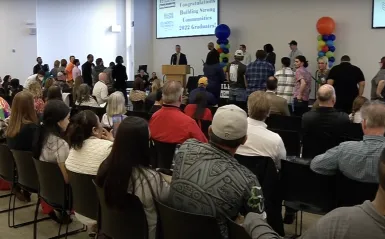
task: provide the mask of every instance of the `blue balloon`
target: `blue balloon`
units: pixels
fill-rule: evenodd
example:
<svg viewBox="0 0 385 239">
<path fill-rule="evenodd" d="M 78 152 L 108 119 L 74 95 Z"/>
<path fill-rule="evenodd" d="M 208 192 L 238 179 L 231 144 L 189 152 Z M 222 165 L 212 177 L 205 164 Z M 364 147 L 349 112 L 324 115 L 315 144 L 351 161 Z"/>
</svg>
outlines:
<svg viewBox="0 0 385 239">
<path fill-rule="evenodd" d="M 325 53 L 322 51 L 321 50 L 318 54 L 319 57 L 321 57 L 325 56 Z"/>
<path fill-rule="evenodd" d="M 335 52 L 336 49 L 335 46 L 330 46 L 329 49 L 329 51 L 334 52 Z"/>
<path fill-rule="evenodd" d="M 223 49 L 223 53 L 228 54 L 229 53 L 229 49 L 227 48 L 223 48 L 222 51 Z"/>
<path fill-rule="evenodd" d="M 229 44 L 229 40 L 228 39 L 224 39 L 223 41 L 222 39 L 222 44 L 226 45 Z"/>
<path fill-rule="evenodd" d="M 326 43 L 328 47 L 334 46 L 334 42 L 332 40 L 328 40 Z"/>
<path fill-rule="evenodd" d="M 230 36 L 231 32 L 230 28 L 226 25 L 225 24 L 221 24 L 217 26 L 215 30 L 215 34 L 218 39 L 223 39 L 223 40 L 228 38 Z"/>
<path fill-rule="evenodd" d="M 330 57 L 329 59 L 329 63 L 330 62 L 334 63 L 335 62 L 335 58 L 334 57 Z"/>
<path fill-rule="evenodd" d="M 227 66 L 227 63 L 223 62 L 220 62 L 220 65 L 223 69 L 223 67 Z"/>
<path fill-rule="evenodd" d="M 336 36 L 334 34 L 330 34 L 332 35 L 329 35 L 328 40 L 335 41 L 336 40 Z"/>
<path fill-rule="evenodd" d="M 330 61 L 329 62 L 329 68 L 333 67 L 333 65 L 334 63 Z"/>
<path fill-rule="evenodd" d="M 220 44 L 220 48 L 223 49 L 227 48 L 226 47 L 226 45 L 224 44 Z"/>
<path fill-rule="evenodd" d="M 222 62 L 227 63 L 228 63 L 228 60 L 230 60 L 226 57 L 225 56 L 222 60 Z"/>
<path fill-rule="evenodd" d="M 322 39 L 325 41 L 327 41 L 329 37 L 329 35 L 322 35 Z"/>
</svg>

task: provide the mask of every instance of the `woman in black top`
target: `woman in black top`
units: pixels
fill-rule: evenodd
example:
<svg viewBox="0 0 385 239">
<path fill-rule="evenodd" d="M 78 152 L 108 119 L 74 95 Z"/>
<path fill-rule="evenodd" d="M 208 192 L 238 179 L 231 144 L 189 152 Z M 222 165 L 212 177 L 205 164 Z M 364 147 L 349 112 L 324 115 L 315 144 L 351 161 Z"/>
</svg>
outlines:
<svg viewBox="0 0 385 239">
<path fill-rule="evenodd" d="M 117 56 L 115 62 L 116 60 L 116 64 L 114 67 L 112 71 L 112 78 L 115 80 L 114 85 L 115 89 L 122 92 L 124 96 L 126 106 L 128 103 L 127 92 L 126 87 L 127 89 L 126 82 L 126 81 L 128 78 L 126 70 L 126 67 L 123 65 L 122 64 L 124 61 L 122 56 Z"/>
<path fill-rule="evenodd" d="M 264 45 L 264 50 L 267 54 L 266 61 L 272 64 L 275 69 L 276 55 L 274 52 L 274 49 L 272 45 L 271 44 L 268 44 Z"/>
</svg>

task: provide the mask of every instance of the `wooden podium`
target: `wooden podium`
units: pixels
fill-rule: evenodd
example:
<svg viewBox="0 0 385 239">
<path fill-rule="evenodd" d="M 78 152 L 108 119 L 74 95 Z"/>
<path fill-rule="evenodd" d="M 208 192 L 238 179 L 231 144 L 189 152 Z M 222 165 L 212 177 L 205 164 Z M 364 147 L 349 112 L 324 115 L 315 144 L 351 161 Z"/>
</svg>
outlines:
<svg viewBox="0 0 385 239">
<path fill-rule="evenodd" d="M 186 84 L 186 75 L 189 74 L 190 74 L 190 65 L 163 65 L 162 68 L 162 74 L 165 75 L 166 75 L 167 80 L 173 80 L 181 82 L 183 88 L 185 88 Z"/>
</svg>

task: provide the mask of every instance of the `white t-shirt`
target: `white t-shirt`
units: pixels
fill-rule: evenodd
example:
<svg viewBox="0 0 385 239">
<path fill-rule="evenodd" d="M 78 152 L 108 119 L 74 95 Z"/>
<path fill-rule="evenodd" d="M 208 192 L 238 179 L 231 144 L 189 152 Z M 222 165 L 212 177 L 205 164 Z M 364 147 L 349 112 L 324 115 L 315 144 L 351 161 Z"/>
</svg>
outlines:
<svg viewBox="0 0 385 239">
<path fill-rule="evenodd" d="M 98 81 L 94 86 L 93 90 L 92 95 L 96 97 L 97 102 L 99 105 L 105 103 L 107 101 L 108 97 L 108 88 L 106 84 L 100 81 Z"/>
</svg>

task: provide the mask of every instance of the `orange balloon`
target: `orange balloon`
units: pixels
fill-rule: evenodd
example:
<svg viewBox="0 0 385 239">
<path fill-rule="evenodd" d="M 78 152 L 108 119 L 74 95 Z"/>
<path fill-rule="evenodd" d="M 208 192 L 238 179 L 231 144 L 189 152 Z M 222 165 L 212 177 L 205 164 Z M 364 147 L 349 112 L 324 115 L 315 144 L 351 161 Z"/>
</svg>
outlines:
<svg viewBox="0 0 385 239">
<path fill-rule="evenodd" d="M 319 19 L 317 23 L 317 29 L 320 34 L 324 35 L 328 35 L 333 33 L 335 29 L 335 23 L 333 19 L 329 17 L 323 17 Z"/>
</svg>

